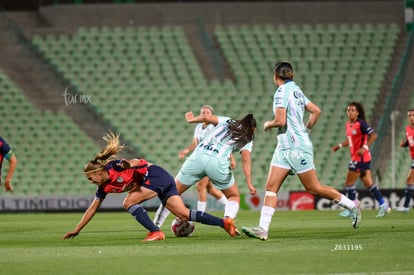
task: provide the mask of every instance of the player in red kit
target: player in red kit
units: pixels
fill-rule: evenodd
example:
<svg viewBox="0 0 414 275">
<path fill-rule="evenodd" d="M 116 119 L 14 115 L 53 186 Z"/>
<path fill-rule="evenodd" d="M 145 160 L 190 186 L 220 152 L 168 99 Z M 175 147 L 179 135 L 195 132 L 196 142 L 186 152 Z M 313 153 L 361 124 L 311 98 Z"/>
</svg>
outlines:
<svg viewBox="0 0 414 275">
<path fill-rule="evenodd" d="M 17 159 L 13 151 L 7 142 L 1 137 L 0 138 L 0 185 L 1 183 L 1 175 L 2 163 L 5 158 L 9 161 L 9 167 L 4 183 L 5 191 L 13 192 L 13 188 L 11 182 L 15 169 L 17 165 Z"/>
<path fill-rule="evenodd" d="M 74 230 L 68 232 L 64 235 L 64 239 L 76 237 L 79 233 L 88 223 L 93 217 L 108 193 L 115 193 L 128 192 L 123 203 L 123 207 L 144 227 L 149 231 L 148 235 L 143 241 L 165 240 L 165 234 L 153 223 L 145 209 L 140 204 L 157 196 L 162 204 L 181 220 L 195 221 L 204 224 L 215 226 L 219 226 L 225 229 L 230 236 L 235 237 L 237 230 L 232 219 L 226 218 L 222 219 L 211 215 L 205 212 L 188 209 L 179 195 L 175 185 L 174 177 L 161 167 L 150 163 L 143 159 L 134 159 L 130 160 L 116 159 L 115 155 L 123 150 L 123 146 L 119 144 L 119 135 L 109 134 L 105 135 L 104 139 L 107 143 L 106 147 L 90 161 L 85 165 L 84 172 L 87 179 L 98 186 L 95 197 Z"/>
<path fill-rule="evenodd" d="M 366 123 L 365 112 L 362 104 L 358 102 L 351 102 L 347 107 L 347 115 L 349 120 L 346 124 L 346 140 L 331 148 L 333 152 L 335 152 L 343 147 L 349 146 L 349 148 L 351 159 L 348 167 L 348 171 L 345 183 L 347 195 L 353 201 L 356 197 L 356 190 L 355 183 L 358 178 L 360 178 L 364 185 L 372 194 L 379 203 L 380 209 L 377 217 L 382 217 L 388 214 L 392 210 L 385 201 L 378 187 L 373 183 L 370 169 L 371 163 L 371 156 L 369 147 L 375 140 L 377 136 L 373 129 Z M 349 216 L 349 210 L 344 210 L 338 215 L 345 217 Z"/>
<path fill-rule="evenodd" d="M 411 166 L 406 181 L 405 199 L 403 206 L 397 208 L 396 210 L 402 212 L 409 212 L 410 208 L 410 201 L 412 197 L 414 190 L 414 109 L 409 109 L 407 116 L 409 124 L 405 127 L 405 139 L 401 142 L 400 147 L 409 147 L 409 150 L 412 161 Z"/>
</svg>

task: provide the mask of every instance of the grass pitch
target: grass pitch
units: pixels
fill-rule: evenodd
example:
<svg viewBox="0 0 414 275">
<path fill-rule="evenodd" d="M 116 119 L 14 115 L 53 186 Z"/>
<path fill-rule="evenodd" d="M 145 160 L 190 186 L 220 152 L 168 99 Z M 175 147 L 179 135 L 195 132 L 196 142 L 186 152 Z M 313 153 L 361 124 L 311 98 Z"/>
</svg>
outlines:
<svg viewBox="0 0 414 275">
<path fill-rule="evenodd" d="M 268 241 L 262 241 L 248 238 L 244 235 L 238 238 L 230 238 L 222 228 L 202 225 L 197 222 L 193 236 L 186 238 L 176 238 L 169 229 L 172 219 L 171 215 L 162 228 L 166 234 L 166 240 L 147 243 L 140 243 L 147 233 L 127 212 L 111 213 L 105 212 L 97 213 L 94 218 L 74 240 L 62 240 L 64 233 L 74 228 L 82 216 L 82 213 L 50 214 L 0 214 L 0 266 L 1 274 L 176 274 L 358 274 L 414 274 L 414 268 L 411 262 L 414 249 L 414 212 L 409 214 L 393 212 L 385 218 L 375 218 L 377 211 L 364 211 L 361 228 L 354 230 L 349 219 L 340 218 L 335 211 L 279 211 L 274 214 Z M 238 227 L 257 225 L 260 212 L 240 211 L 236 222 Z"/>
</svg>

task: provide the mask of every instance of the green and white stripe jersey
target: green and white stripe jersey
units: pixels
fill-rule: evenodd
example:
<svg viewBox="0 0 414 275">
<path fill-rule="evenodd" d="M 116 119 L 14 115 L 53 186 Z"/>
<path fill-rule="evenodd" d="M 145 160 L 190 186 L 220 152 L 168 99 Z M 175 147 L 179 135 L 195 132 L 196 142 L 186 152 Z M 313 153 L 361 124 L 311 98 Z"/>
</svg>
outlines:
<svg viewBox="0 0 414 275">
<path fill-rule="evenodd" d="M 287 122 L 285 127 L 280 127 L 277 136 L 278 144 L 277 146 L 282 149 L 293 148 L 303 146 L 312 146 L 312 143 L 305 125 L 303 121 L 304 117 L 305 107 L 310 101 L 304 94 L 298 85 L 293 81 L 287 81 L 277 89 L 274 95 L 273 106 L 273 112 L 276 113 L 276 108 L 286 108 L 286 116 Z"/>
<path fill-rule="evenodd" d="M 234 145 L 234 141 L 230 139 L 230 136 L 226 136 L 228 129 L 229 122 L 232 120 L 230 117 L 218 116 L 218 123 L 210 134 L 206 136 L 203 140 L 199 145 L 196 150 L 203 152 L 207 154 L 212 155 L 225 159 L 229 159 L 232 152 L 235 150 Z M 244 146 L 240 151 L 245 150 L 252 151 L 253 142 L 251 141 Z"/>
<path fill-rule="evenodd" d="M 194 138 L 196 138 L 199 144 L 206 136 L 207 136 L 212 132 L 215 127 L 213 124 L 208 124 L 207 127 L 203 128 L 203 123 L 200 123 L 196 125 L 194 132 Z"/>
</svg>

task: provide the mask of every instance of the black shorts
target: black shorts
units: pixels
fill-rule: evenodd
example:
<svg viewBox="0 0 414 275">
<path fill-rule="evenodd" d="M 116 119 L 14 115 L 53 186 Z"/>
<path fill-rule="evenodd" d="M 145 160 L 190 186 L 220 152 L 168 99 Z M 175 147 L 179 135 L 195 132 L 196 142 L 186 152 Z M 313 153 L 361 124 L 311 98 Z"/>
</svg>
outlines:
<svg viewBox="0 0 414 275">
<path fill-rule="evenodd" d="M 170 174 L 163 168 L 156 165 L 151 165 L 148 169 L 148 173 L 145 179 L 141 182 L 141 186 L 149 189 L 157 193 L 158 197 L 161 201 L 164 206 L 168 198 L 174 195 L 179 195 L 175 185 L 175 181 L 174 177 Z"/>
<path fill-rule="evenodd" d="M 353 171 L 358 173 L 366 171 L 371 169 L 370 168 L 371 162 L 361 162 L 353 161 L 351 160 L 348 166 L 348 170 Z"/>
</svg>

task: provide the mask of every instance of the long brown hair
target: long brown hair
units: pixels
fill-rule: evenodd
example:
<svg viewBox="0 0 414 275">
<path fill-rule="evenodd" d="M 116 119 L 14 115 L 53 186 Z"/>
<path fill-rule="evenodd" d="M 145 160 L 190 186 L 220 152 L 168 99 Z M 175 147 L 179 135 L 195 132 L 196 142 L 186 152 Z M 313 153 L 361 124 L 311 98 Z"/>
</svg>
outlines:
<svg viewBox="0 0 414 275">
<path fill-rule="evenodd" d="M 355 107 L 357 112 L 358 112 L 358 118 L 366 122 L 366 117 L 364 108 L 363 104 L 359 102 L 353 101 L 348 104 L 348 108 L 349 106 L 353 106 Z"/>
<path fill-rule="evenodd" d="M 111 132 L 108 132 L 103 138 L 103 140 L 105 140 L 107 144 L 104 149 L 103 149 L 97 154 L 93 160 L 91 160 L 85 165 L 84 172 L 87 173 L 93 172 L 103 168 L 108 162 L 114 159 L 116 159 L 116 154 L 117 154 L 123 150 L 125 146 L 120 144 L 119 138 L 119 134 L 115 134 Z"/>
<path fill-rule="evenodd" d="M 226 136 L 230 135 L 231 139 L 235 141 L 235 148 L 238 150 L 242 148 L 245 145 L 254 139 L 254 132 L 257 124 L 256 119 L 255 119 L 253 114 L 247 114 L 243 119 L 239 120 L 232 120 L 229 124 L 228 129 L 229 129 L 226 135 Z"/>
</svg>

